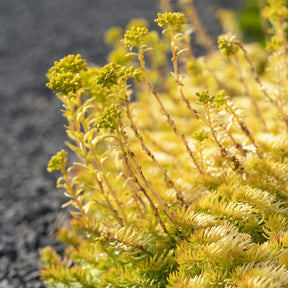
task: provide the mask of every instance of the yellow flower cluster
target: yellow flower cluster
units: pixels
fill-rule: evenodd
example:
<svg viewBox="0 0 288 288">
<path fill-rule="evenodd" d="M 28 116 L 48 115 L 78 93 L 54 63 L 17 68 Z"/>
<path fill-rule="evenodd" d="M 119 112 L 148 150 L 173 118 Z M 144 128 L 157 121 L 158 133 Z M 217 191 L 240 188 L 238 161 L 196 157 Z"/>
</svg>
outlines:
<svg viewBox="0 0 288 288">
<path fill-rule="evenodd" d="M 180 31 L 182 25 L 186 24 L 186 19 L 184 14 L 179 12 L 175 13 L 169 13 L 167 12 L 163 14 L 162 13 L 158 13 L 158 18 L 154 20 L 158 25 L 158 26 L 162 27 L 167 26 L 169 30 L 176 33 Z"/>
<path fill-rule="evenodd" d="M 277 35 L 273 35 L 271 38 L 270 42 L 267 42 L 266 46 L 267 50 L 272 51 L 278 51 L 280 47 L 282 47 L 284 44 L 284 39 L 283 39 Z"/>
<path fill-rule="evenodd" d="M 218 39 L 218 45 L 220 52 L 224 55 L 228 57 L 236 53 L 236 52 L 238 48 L 233 41 L 237 38 L 234 36 L 229 35 L 225 34 L 227 35 L 221 35 Z"/>
<path fill-rule="evenodd" d="M 147 38 L 147 36 L 149 32 L 147 28 L 145 27 L 133 26 L 132 28 L 125 33 L 124 38 L 121 42 L 123 45 L 131 51 L 134 48 L 132 47 L 137 47 L 137 49 L 140 49 L 141 46 L 145 44 L 146 44 Z"/>
<path fill-rule="evenodd" d="M 45 85 L 56 93 L 60 93 L 64 95 L 67 95 L 71 93 L 74 93 L 81 88 L 81 78 L 79 74 L 81 71 L 86 69 L 87 65 L 86 60 L 82 59 L 80 54 L 76 55 L 69 55 L 60 60 L 59 62 L 55 61 L 54 66 L 49 69 L 48 78 L 51 81 Z"/>
<path fill-rule="evenodd" d="M 262 15 L 263 17 L 268 19 L 273 22 L 283 21 L 284 19 L 288 17 L 288 11 L 287 4 L 287 0 L 268 0 L 268 5 L 264 7 L 262 11 Z"/>
<path fill-rule="evenodd" d="M 204 104 L 205 105 L 210 104 L 208 103 L 212 103 L 215 98 L 215 96 L 213 96 L 209 95 L 208 91 L 206 90 L 199 93 L 195 93 L 197 94 L 195 95 L 199 97 L 199 102 Z"/>
<path fill-rule="evenodd" d="M 138 69 L 133 68 L 135 67 L 130 67 L 128 68 L 114 63 L 110 63 L 106 65 L 103 68 L 99 69 L 96 78 L 96 83 L 104 87 L 110 88 L 115 85 L 119 85 L 123 83 L 126 85 L 126 81 L 131 78 L 135 79 L 138 81 L 143 73 Z"/>
<path fill-rule="evenodd" d="M 98 131 L 102 128 L 106 129 L 110 129 L 110 133 L 114 132 L 114 131 L 119 125 L 119 120 L 121 116 L 121 112 L 118 110 L 117 109 L 113 103 L 110 107 L 105 107 L 103 112 L 101 116 L 97 119 L 97 122 L 96 127 Z"/>
<path fill-rule="evenodd" d="M 47 169 L 48 172 L 52 172 L 57 170 L 61 170 L 63 172 L 67 163 L 67 156 L 68 154 L 64 149 L 60 151 L 50 159 Z"/>
</svg>

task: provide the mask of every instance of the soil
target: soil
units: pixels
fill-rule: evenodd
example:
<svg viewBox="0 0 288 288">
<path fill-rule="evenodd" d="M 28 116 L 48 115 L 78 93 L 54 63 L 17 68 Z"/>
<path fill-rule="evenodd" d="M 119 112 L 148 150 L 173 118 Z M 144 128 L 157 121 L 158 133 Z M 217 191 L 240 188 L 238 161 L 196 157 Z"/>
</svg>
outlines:
<svg viewBox="0 0 288 288">
<path fill-rule="evenodd" d="M 56 181 L 58 174 L 48 174 L 45 169 L 51 156 L 64 147 L 64 142 L 67 140 L 64 127 L 65 122 L 61 115 L 61 105 L 58 99 L 45 87 L 47 70 L 52 66 L 54 61 L 72 53 L 80 53 L 89 63 L 104 65 L 110 48 L 104 45 L 103 34 L 108 28 L 115 25 L 123 27 L 134 17 L 145 17 L 151 24 L 152 29 L 156 27 L 153 20 L 160 11 L 156 0 L 15 0 L 11 1 L 0 0 L 0 121 L 0 149 L 1 153 L 0 172 L 0 288 L 35 288 L 46 287 L 39 279 L 38 249 L 51 244 L 59 252 L 64 247 L 55 240 L 56 229 L 69 223 L 69 212 L 60 208 L 66 199 L 63 195 L 63 191 L 56 189 Z M 240 1 L 216 0 L 194 0 L 199 12 L 210 34 L 216 36 L 221 32 L 214 13 L 218 7 L 236 8 Z M 196 51 L 201 54 L 201 49 L 196 47 Z"/>
</svg>

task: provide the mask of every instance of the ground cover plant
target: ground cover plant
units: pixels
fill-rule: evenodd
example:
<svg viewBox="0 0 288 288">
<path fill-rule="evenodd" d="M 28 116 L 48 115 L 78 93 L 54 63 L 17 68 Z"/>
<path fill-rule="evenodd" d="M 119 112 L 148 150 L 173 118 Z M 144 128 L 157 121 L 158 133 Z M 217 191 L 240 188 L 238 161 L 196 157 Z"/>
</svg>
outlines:
<svg viewBox="0 0 288 288">
<path fill-rule="evenodd" d="M 163 35 L 149 30 L 144 20 L 131 21 L 124 33 L 119 27 L 108 30 L 106 41 L 115 46 L 105 67 L 90 67 L 80 55 L 69 55 L 58 62 L 48 71 L 49 86 L 63 103 L 63 114 L 67 121 L 66 130 L 71 141 L 66 144 L 77 158 L 73 157 L 68 161 L 68 152 L 60 150 L 49 162 L 48 171 L 60 170 L 62 174 L 58 181 L 58 187 L 64 188 L 68 201 L 64 206 L 72 206 L 70 228 L 62 228 L 58 234 L 58 239 L 68 244 L 63 258 L 49 246 L 41 250 L 42 278 L 48 287 L 257 287 L 288 287 L 288 249 L 287 215 L 288 169 L 287 150 L 288 146 L 287 89 L 288 70 L 287 61 L 287 22 L 288 12 L 286 0 L 268 0 L 261 13 L 269 34 L 265 48 L 258 44 L 243 44 L 231 14 L 222 11 L 220 16 L 225 30 L 227 26 L 237 35 L 225 34 L 220 36 L 216 49 L 198 18 L 191 1 L 179 1 L 184 11 L 159 13 L 155 21 L 163 31 Z M 195 32 L 197 41 L 207 50 L 207 56 L 196 58 L 190 44 L 191 32 Z"/>
</svg>

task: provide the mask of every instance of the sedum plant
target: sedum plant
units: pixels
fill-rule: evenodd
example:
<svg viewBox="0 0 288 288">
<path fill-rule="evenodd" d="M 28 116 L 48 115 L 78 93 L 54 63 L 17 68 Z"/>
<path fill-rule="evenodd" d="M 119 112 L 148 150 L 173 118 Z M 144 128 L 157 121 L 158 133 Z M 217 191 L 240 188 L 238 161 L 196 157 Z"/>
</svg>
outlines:
<svg viewBox="0 0 288 288">
<path fill-rule="evenodd" d="M 68 200 L 63 206 L 72 206 L 70 227 L 60 229 L 57 238 L 67 244 L 64 255 L 60 256 L 50 246 L 41 250 L 41 277 L 48 287 L 145 287 L 149 288 L 220 287 L 256 288 L 288 287 L 288 153 L 287 83 L 288 77 L 287 52 L 287 25 L 288 13 L 286 0 L 268 0 L 261 14 L 269 24 L 270 35 L 265 49 L 257 44 L 243 44 L 237 35 L 220 35 L 217 48 L 212 50 L 208 35 L 197 18 L 203 46 L 207 48 L 207 56 L 196 58 L 190 45 L 190 36 L 194 23 L 182 13 L 160 13 L 155 21 L 163 31 L 163 36 L 149 30 L 145 21 L 135 20 L 129 24 L 125 33 L 115 27 L 109 31 L 106 38 L 115 47 L 109 58 L 111 62 L 103 67 L 90 67 L 80 55 L 67 55 L 49 69 L 47 86 L 54 91 L 63 104 L 63 114 L 67 121 L 66 130 L 70 140 L 67 145 L 74 156 L 68 160 L 68 152 L 62 150 L 52 157 L 48 166 L 49 173 L 59 169 L 62 175 L 56 185 L 64 190 Z M 179 1 L 188 16 L 196 13 L 191 1 Z"/>
</svg>

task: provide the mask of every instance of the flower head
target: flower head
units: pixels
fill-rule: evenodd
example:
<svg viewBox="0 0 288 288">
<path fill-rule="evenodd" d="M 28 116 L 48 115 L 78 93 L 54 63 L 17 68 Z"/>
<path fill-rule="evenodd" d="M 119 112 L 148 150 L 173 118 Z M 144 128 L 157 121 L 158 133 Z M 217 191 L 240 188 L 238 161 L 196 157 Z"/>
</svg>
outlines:
<svg viewBox="0 0 288 288">
<path fill-rule="evenodd" d="M 226 91 L 224 90 L 220 90 L 216 95 L 214 99 L 214 104 L 216 107 L 220 107 L 224 105 L 227 101 L 228 97 L 227 99 Z"/>
<path fill-rule="evenodd" d="M 110 63 L 101 68 L 97 71 L 96 82 L 98 84 L 99 84 L 104 87 L 110 88 L 114 85 L 117 85 L 118 83 L 118 71 L 120 67 L 120 65 L 114 63 Z"/>
<path fill-rule="evenodd" d="M 102 85 L 100 86 L 106 87 L 110 89 L 112 86 L 122 84 L 124 83 L 126 86 L 126 81 L 131 78 L 135 79 L 139 81 L 142 74 L 142 73 L 139 69 L 135 69 L 133 66 L 128 68 L 115 63 L 110 63 L 106 65 L 103 68 L 99 69 L 96 78 L 96 83 Z"/>
<path fill-rule="evenodd" d="M 168 30 L 169 30 L 176 33 L 180 31 L 182 25 L 186 24 L 186 19 L 184 14 L 179 12 L 177 13 L 169 13 L 167 12 L 163 14 L 159 13 L 158 14 L 158 18 L 154 20 L 158 25 L 159 27 L 163 27 L 167 26 Z"/>
<path fill-rule="evenodd" d="M 284 43 L 284 39 L 280 37 L 278 36 L 280 35 L 273 35 L 271 38 L 270 43 L 269 41 L 266 45 L 267 50 L 272 51 L 278 51 L 280 47 L 283 47 Z"/>
<path fill-rule="evenodd" d="M 268 0 L 267 3 L 268 5 L 265 6 L 262 11 L 262 16 L 272 22 L 280 22 L 287 18 L 288 16 L 287 0 Z"/>
<path fill-rule="evenodd" d="M 213 96 L 209 95 L 208 91 L 206 90 L 199 93 L 196 93 L 196 97 L 197 95 L 199 99 L 199 102 L 206 105 L 210 103 L 212 103 L 215 98 L 215 96 Z"/>
<path fill-rule="evenodd" d="M 142 45 L 146 44 L 147 40 L 147 35 L 149 34 L 149 30 L 146 27 L 142 26 L 133 26 L 132 28 L 125 33 L 124 37 L 121 41 L 122 44 L 131 51 L 134 48 L 132 47 L 136 47 L 138 50 L 140 49 Z"/>
<path fill-rule="evenodd" d="M 63 172 L 67 163 L 67 157 L 68 153 L 64 150 L 60 150 L 62 151 L 57 152 L 57 154 L 51 157 L 51 158 L 48 165 L 47 170 L 48 172 L 52 172 L 57 170 L 61 170 Z"/>
<path fill-rule="evenodd" d="M 218 39 L 218 45 L 219 49 L 222 54 L 227 56 L 228 57 L 236 53 L 236 52 L 238 48 L 234 42 L 236 38 L 235 36 L 227 35 L 220 35 Z"/>
<path fill-rule="evenodd" d="M 119 127 L 119 121 L 121 116 L 121 112 L 118 110 L 114 104 L 113 104 L 109 107 L 105 107 L 103 112 L 101 116 L 97 119 L 97 122 L 96 127 L 98 132 L 101 128 L 107 129 L 110 129 L 110 133 L 115 132 L 113 131 Z"/>
<path fill-rule="evenodd" d="M 149 24 L 147 20 L 143 18 L 135 18 L 130 21 L 126 27 L 126 30 L 130 30 L 133 27 L 144 27 L 148 28 Z"/>
<path fill-rule="evenodd" d="M 45 85 L 56 93 L 60 93 L 67 96 L 70 92 L 74 93 L 81 88 L 81 78 L 79 74 L 82 70 L 86 70 L 87 64 L 86 60 L 81 59 L 81 55 L 79 54 L 75 56 L 71 54 L 65 57 L 58 62 L 56 61 L 54 62 L 54 66 L 50 68 L 48 74 L 48 79 L 51 81 Z"/>
</svg>

